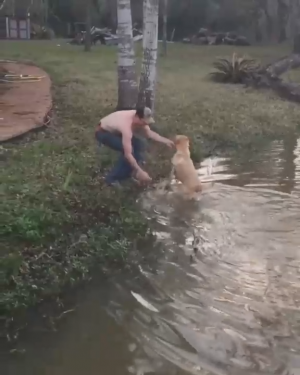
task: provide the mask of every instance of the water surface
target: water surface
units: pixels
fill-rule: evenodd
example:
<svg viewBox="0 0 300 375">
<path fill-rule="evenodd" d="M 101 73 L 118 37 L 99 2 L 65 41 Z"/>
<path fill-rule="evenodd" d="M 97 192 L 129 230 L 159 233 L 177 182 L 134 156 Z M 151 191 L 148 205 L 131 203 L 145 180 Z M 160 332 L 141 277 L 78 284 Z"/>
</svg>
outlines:
<svg viewBox="0 0 300 375">
<path fill-rule="evenodd" d="M 149 257 L 133 271 L 122 271 L 110 280 L 97 280 L 76 295 L 73 310 L 64 317 L 56 332 L 41 332 L 37 329 L 19 342 L 18 349 L 26 349 L 25 353 L 2 354 L 0 372 L 9 375 L 91 375 L 160 374 L 169 375 L 200 374 L 215 375 L 266 374 L 293 375 L 300 374 L 300 250 L 300 185 L 299 181 L 300 163 L 300 143 L 294 136 L 282 141 L 277 141 L 253 152 L 242 151 L 230 159 L 213 158 L 205 161 L 199 171 L 203 179 L 215 180 L 214 184 L 209 183 L 200 200 L 196 202 L 184 202 L 172 193 L 166 194 L 154 189 L 144 194 L 139 202 L 144 213 L 152 221 L 157 237 L 156 243 L 148 246 Z M 211 171 L 212 176 L 204 176 Z"/>
</svg>

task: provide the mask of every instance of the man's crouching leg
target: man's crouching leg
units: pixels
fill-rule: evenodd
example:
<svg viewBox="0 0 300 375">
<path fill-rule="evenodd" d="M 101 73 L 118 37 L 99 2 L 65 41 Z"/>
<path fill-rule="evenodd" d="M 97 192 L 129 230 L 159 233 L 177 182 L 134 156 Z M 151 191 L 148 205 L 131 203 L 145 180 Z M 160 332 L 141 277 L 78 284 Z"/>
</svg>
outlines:
<svg viewBox="0 0 300 375">
<path fill-rule="evenodd" d="M 135 177 L 135 174 L 131 166 L 125 157 L 123 153 L 122 153 L 119 158 L 116 164 L 111 171 L 106 177 L 106 183 L 111 185 L 125 181 L 131 177 Z M 140 166 L 143 161 L 144 151 L 145 147 L 142 140 L 134 136 L 132 138 L 132 145 L 133 155 Z"/>
<path fill-rule="evenodd" d="M 108 174 L 105 179 L 105 180 L 108 185 L 112 185 L 117 184 L 131 177 L 132 169 L 130 165 L 122 153 L 111 171 Z"/>
</svg>

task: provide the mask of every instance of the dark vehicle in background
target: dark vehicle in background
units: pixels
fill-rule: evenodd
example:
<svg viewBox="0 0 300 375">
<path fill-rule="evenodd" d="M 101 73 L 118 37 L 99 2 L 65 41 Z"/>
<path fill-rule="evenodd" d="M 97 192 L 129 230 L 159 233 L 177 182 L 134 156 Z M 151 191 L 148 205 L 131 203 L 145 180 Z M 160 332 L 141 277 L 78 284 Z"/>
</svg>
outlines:
<svg viewBox="0 0 300 375">
<path fill-rule="evenodd" d="M 111 31 L 110 29 L 106 28 L 97 28 L 93 26 L 91 29 L 91 40 L 94 45 L 98 43 L 102 44 L 103 45 L 118 45 L 118 36 Z M 86 31 L 78 31 L 74 38 L 70 41 L 70 44 L 84 44 L 85 39 Z M 142 40 L 143 36 L 143 35 L 141 31 L 137 29 L 134 29 L 133 32 L 134 37 L 134 41 Z"/>
</svg>

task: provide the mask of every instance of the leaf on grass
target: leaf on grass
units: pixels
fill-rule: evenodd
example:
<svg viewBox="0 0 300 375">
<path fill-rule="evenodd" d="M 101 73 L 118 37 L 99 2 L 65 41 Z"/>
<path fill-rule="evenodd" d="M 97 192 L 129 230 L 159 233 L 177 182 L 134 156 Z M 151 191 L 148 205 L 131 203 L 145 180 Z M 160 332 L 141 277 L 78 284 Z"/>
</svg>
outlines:
<svg viewBox="0 0 300 375">
<path fill-rule="evenodd" d="M 131 293 L 136 300 L 142 305 L 149 310 L 155 312 L 159 312 L 155 307 L 148 302 L 141 296 L 138 294 L 131 291 Z"/>
<path fill-rule="evenodd" d="M 65 190 L 65 192 L 68 188 L 70 184 L 73 174 L 73 172 L 71 171 L 69 171 L 66 177 L 65 181 L 63 185 L 63 190 Z"/>
</svg>

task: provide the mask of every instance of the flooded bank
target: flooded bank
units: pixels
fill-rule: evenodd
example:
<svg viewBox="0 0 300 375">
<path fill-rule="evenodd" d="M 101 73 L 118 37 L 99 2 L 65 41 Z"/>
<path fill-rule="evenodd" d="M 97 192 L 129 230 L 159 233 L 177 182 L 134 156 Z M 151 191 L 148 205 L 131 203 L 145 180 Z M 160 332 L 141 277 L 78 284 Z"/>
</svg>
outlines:
<svg viewBox="0 0 300 375">
<path fill-rule="evenodd" d="M 153 190 L 143 194 L 139 203 L 144 213 L 151 220 L 158 240 L 147 249 L 150 257 L 133 271 L 122 271 L 112 279 L 95 281 L 77 294 L 72 311 L 62 320 L 57 331 L 35 332 L 20 341 L 17 348 L 20 352 L 1 355 L 0 373 L 11 375 L 92 375 L 102 373 L 107 375 L 146 374 L 182 375 L 187 374 L 215 375 L 266 374 L 292 375 L 300 374 L 300 299 L 299 295 L 300 281 L 300 229 L 300 143 L 294 136 L 281 141 L 277 141 L 253 152 L 241 151 L 229 159 L 212 158 L 204 162 L 199 172 L 204 179 L 214 180 L 198 202 L 184 202 L 171 193 L 166 194 Z M 210 169 L 213 175 L 205 176 Z"/>
</svg>

